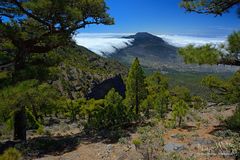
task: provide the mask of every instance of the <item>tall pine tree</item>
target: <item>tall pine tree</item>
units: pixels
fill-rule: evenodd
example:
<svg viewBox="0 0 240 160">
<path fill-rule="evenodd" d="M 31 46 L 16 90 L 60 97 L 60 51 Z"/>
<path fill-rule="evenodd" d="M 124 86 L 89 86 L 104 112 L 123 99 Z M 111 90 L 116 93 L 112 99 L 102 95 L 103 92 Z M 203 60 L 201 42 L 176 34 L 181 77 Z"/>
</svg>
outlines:
<svg viewBox="0 0 240 160">
<path fill-rule="evenodd" d="M 14 83 L 21 80 L 21 70 L 25 69 L 26 64 L 30 61 L 30 57 L 34 54 L 41 54 L 46 53 L 61 46 L 65 46 L 72 42 L 72 37 L 77 30 L 85 28 L 87 25 L 98 24 L 110 25 L 114 23 L 113 19 L 107 12 L 108 8 L 104 0 L 1 0 L 0 3 L 0 65 L 14 65 L 14 74 L 12 75 Z M 25 106 L 18 105 L 14 117 L 14 139 L 26 140 L 26 123 L 22 123 L 26 121 L 25 110 Z M 1 60 L 3 56 L 4 60 Z"/>
<path fill-rule="evenodd" d="M 144 80 L 145 79 L 144 72 L 141 67 L 139 62 L 138 58 L 136 58 L 133 63 L 128 74 L 126 86 L 126 101 L 127 105 L 131 107 L 131 111 L 132 110 L 135 108 L 136 115 L 137 114 L 139 113 L 139 108 L 141 101 L 147 96 L 146 91 L 147 93 L 145 85 Z"/>
</svg>

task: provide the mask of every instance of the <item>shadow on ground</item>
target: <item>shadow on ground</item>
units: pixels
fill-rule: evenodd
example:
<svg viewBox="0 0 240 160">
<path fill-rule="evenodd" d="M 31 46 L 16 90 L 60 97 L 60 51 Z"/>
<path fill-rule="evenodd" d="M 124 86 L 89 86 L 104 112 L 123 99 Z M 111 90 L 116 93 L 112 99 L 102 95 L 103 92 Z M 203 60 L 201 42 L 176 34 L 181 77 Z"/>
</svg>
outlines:
<svg viewBox="0 0 240 160">
<path fill-rule="evenodd" d="M 0 154 L 4 152 L 4 150 L 5 150 L 11 147 L 15 147 L 16 148 L 22 152 L 24 156 L 24 159 L 29 159 L 33 158 L 42 157 L 45 155 L 60 155 L 74 150 L 80 143 L 80 137 L 77 135 L 71 135 L 73 136 L 54 137 L 44 136 L 31 139 L 28 139 L 27 142 L 22 142 L 8 141 L 4 143 L 0 144 Z"/>
<path fill-rule="evenodd" d="M 101 142 L 103 143 L 110 144 L 117 143 L 119 139 L 120 138 L 125 137 L 129 137 L 132 133 L 136 132 L 136 125 L 132 125 L 127 127 L 127 129 L 115 130 L 114 131 L 102 130 L 96 133 L 87 130 L 82 133 L 73 135 L 65 136 L 53 136 L 55 137 L 47 136 L 43 136 L 30 139 L 27 140 L 27 142 L 8 141 L 4 143 L 0 143 L 0 154 L 1 154 L 7 149 L 11 147 L 15 147 L 23 153 L 25 159 L 40 158 L 46 155 L 50 155 L 57 156 L 76 150 L 77 147 L 81 144 L 88 144 Z"/>
</svg>

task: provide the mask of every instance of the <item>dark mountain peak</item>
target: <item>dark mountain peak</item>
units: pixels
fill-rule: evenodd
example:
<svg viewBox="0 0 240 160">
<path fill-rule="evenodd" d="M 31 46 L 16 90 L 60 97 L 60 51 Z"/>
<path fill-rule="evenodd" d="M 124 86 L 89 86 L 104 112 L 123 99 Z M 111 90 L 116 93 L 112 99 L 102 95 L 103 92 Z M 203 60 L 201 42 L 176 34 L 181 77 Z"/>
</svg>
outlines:
<svg viewBox="0 0 240 160">
<path fill-rule="evenodd" d="M 157 37 L 147 32 L 139 32 L 135 34 L 135 37 L 141 37 L 145 38 L 152 37 Z"/>
<path fill-rule="evenodd" d="M 165 62 L 169 63 L 177 61 L 177 48 L 173 46 L 170 45 L 161 38 L 159 37 L 146 32 L 140 32 L 136 34 L 124 38 L 129 38 L 134 39 L 134 40 L 131 45 L 127 47 L 117 51 L 113 54 L 111 56 L 117 60 L 119 60 L 123 62 L 124 63 L 131 64 L 135 57 L 138 57 L 141 62 L 142 66 L 153 67 L 160 66 Z"/>
<path fill-rule="evenodd" d="M 151 34 L 147 32 L 139 32 L 134 35 L 132 35 L 124 38 L 131 38 L 135 39 L 135 43 L 137 41 L 142 41 L 140 42 L 144 41 L 148 41 L 152 43 L 157 43 L 155 42 L 160 43 L 165 43 L 165 41 L 161 38 Z"/>
<path fill-rule="evenodd" d="M 162 38 L 158 37 L 147 32 L 139 32 L 134 35 L 132 35 L 125 38 L 134 38 L 135 40 L 138 39 L 147 39 L 145 40 L 149 39 L 158 40 L 159 42 L 159 40 L 163 42 L 164 42 Z"/>
</svg>

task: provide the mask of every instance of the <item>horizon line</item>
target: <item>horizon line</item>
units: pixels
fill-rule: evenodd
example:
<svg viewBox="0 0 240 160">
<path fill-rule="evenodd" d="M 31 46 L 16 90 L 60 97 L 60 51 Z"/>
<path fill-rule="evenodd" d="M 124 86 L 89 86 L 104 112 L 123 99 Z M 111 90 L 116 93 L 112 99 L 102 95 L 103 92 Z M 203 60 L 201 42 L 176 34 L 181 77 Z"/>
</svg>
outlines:
<svg viewBox="0 0 240 160">
<path fill-rule="evenodd" d="M 134 35 L 138 33 L 147 33 L 157 36 L 165 35 L 176 36 L 182 36 L 203 37 L 207 37 L 212 38 L 216 37 L 216 38 L 218 37 L 225 38 L 229 36 L 228 34 L 223 35 L 222 33 L 222 35 L 218 34 L 220 35 L 214 34 L 202 34 L 180 33 L 155 33 L 144 31 L 140 32 L 79 32 L 75 33 L 74 37 L 75 36 L 76 36 L 80 34 L 85 35 L 95 35 L 93 34 L 98 35 Z"/>
</svg>

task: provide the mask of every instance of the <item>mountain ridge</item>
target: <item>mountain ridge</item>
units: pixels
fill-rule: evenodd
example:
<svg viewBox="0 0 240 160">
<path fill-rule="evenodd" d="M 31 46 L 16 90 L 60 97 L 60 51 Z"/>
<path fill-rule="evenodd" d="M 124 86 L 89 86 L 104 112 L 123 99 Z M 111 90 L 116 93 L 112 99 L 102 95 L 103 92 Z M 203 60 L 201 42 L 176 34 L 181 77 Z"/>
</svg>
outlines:
<svg viewBox="0 0 240 160">
<path fill-rule="evenodd" d="M 124 36 L 124 38 L 134 39 L 131 45 L 121 49 L 117 50 L 113 53 L 108 56 L 109 58 L 114 59 L 120 62 L 125 64 L 130 65 L 135 57 L 138 57 L 141 63 L 145 68 L 149 68 L 155 70 L 165 71 L 168 72 L 169 70 L 184 71 L 207 72 L 232 72 L 236 70 L 234 67 L 217 65 L 212 66 L 206 65 L 201 65 L 185 64 L 183 59 L 178 53 L 178 48 L 168 43 L 164 39 L 146 32 L 139 32 L 134 35 Z"/>
</svg>

